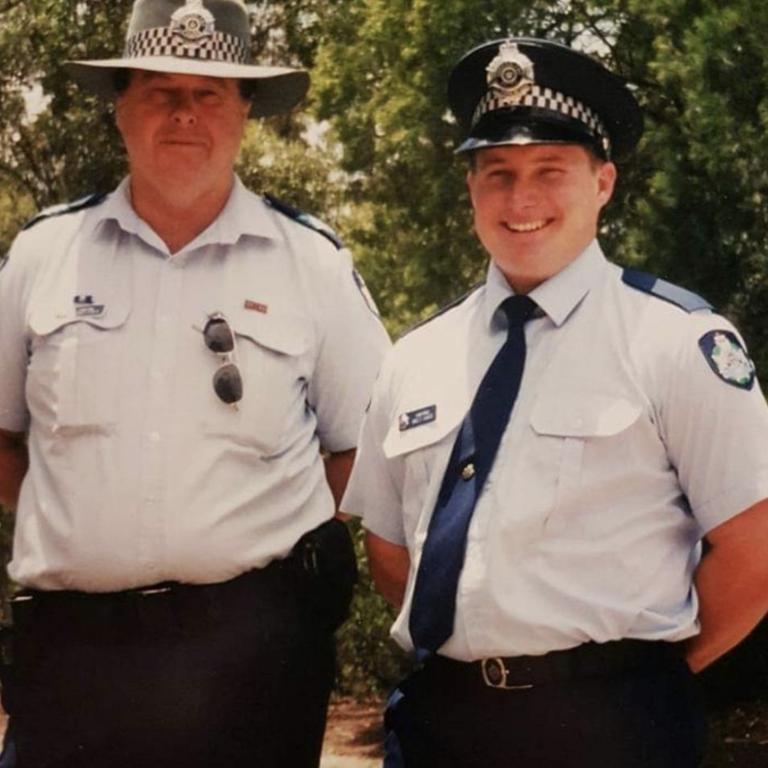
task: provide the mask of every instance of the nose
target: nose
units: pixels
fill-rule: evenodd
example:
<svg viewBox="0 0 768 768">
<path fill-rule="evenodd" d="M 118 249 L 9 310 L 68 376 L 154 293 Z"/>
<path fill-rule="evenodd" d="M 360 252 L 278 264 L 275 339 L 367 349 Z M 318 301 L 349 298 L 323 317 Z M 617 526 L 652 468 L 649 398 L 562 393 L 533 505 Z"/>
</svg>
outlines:
<svg viewBox="0 0 768 768">
<path fill-rule="evenodd" d="M 189 127 L 195 125 L 197 121 L 197 117 L 194 100 L 191 95 L 182 93 L 177 95 L 173 105 L 172 118 L 175 123 L 182 127 Z"/>
<path fill-rule="evenodd" d="M 524 178 L 517 178 L 509 184 L 507 191 L 507 197 L 509 206 L 514 210 L 524 210 L 537 204 L 539 196 L 536 184 Z"/>
</svg>

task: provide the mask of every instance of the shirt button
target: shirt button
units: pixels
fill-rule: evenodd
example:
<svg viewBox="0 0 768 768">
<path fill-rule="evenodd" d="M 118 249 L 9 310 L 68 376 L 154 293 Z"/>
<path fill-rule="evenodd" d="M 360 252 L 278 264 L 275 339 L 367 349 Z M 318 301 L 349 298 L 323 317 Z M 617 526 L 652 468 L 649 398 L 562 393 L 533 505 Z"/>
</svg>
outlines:
<svg viewBox="0 0 768 768">
<path fill-rule="evenodd" d="M 149 433 L 148 437 L 150 442 L 155 443 L 161 442 L 160 441 L 161 437 L 159 433 L 159 432 L 154 431 L 154 432 Z"/>
</svg>

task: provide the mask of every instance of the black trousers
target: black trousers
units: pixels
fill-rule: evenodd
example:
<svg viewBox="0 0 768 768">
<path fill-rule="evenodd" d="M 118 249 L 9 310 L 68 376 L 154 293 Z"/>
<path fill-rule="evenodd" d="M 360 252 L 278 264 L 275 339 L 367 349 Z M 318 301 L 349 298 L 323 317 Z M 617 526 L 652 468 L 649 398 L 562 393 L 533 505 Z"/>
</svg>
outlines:
<svg viewBox="0 0 768 768">
<path fill-rule="evenodd" d="M 300 554 L 220 585 L 164 589 L 101 596 L 70 593 L 36 593 L 31 600 L 17 604 L 14 671 L 2 697 L 9 710 L 18 768 L 195 768 L 205 766 L 299 768 L 316 768 L 319 762 L 328 699 L 334 676 L 334 631 L 339 619 L 339 604 L 325 604 L 335 586 L 349 597 L 355 565 L 347 531 L 337 521 L 330 526 L 343 560 L 334 559 L 332 575 L 322 569 L 335 554 L 313 548 L 309 559 Z M 344 577 L 344 585 L 332 583 Z"/>
<path fill-rule="evenodd" d="M 440 665 L 428 662 L 401 685 L 404 696 L 388 715 L 390 755 L 385 765 L 413 768 L 596 768 L 692 768 L 702 761 L 706 738 L 706 724 L 696 685 L 684 661 L 671 659 L 667 662 L 619 672 L 549 682 L 518 690 L 503 690 L 487 687 L 476 664 L 477 674 L 446 675 Z"/>
</svg>

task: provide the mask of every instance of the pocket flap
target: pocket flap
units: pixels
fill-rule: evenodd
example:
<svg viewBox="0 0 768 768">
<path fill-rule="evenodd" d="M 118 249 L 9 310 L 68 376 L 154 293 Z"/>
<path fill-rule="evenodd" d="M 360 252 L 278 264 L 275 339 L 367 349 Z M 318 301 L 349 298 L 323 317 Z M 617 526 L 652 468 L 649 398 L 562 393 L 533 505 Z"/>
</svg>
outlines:
<svg viewBox="0 0 768 768">
<path fill-rule="evenodd" d="M 128 302 L 93 303 L 75 304 L 70 297 L 69 304 L 51 305 L 39 304 L 34 307 L 30 319 L 30 327 L 37 336 L 47 336 L 70 324 L 77 323 L 86 323 L 94 327 L 104 330 L 114 329 L 124 325 L 131 311 Z"/>
<path fill-rule="evenodd" d="M 402 455 L 427 447 L 440 441 L 458 427 L 465 415 L 465 408 L 458 402 L 446 401 L 431 405 L 426 403 L 402 408 L 388 431 L 383 444 L 383 450 L 386 457 L 391 458 Z M 409 414 L 424 412 L 428 408 L 434 408 L 434 419 L 414 426 L 407 427 L 405 417 Z"/>
<path fill-rule="evenodd" d="M 531 417 L 531 425 L 536 433 L 543 435 L 584 438 L 593 437 L 607 437 L 618 434 L 632 425 L 640 415 L 643 409 L 640 405 L 625 398 L 605 395 L 589 394 L 581 397 L 569 396 L 540 398 L 534 406 Z"/>
<path fill-rule="evenodd" d="M 236 335 L 246 338 L 261 346 L 281 354 L 290 355 L 300 355 L 309 348 L 308 319 L 297 315 L 281 314 L 263 314 L 253 311 L 239 308 L 229 312 L 223 313 L 231 325 Z"/>
</svg>

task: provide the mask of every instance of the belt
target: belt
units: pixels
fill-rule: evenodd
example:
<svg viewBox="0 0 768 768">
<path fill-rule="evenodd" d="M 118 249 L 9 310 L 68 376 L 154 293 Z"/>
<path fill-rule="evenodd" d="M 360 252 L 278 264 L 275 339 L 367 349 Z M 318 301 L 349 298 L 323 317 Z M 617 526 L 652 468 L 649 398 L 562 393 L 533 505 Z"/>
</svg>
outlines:
<svg viewBox="0 0 768 768">
<path fill-rule="evenodd" d="M 276 599 L 300 590 L 307 571 L 312 567 L 303 550 L 295 549 L 287 558 L 273 561 L 263 568 L 251 570 L 224 582 L 205 584 L 188 584 L 176 582 L 163 582 L 137 588 L 112 592 L 92 593 L 66 590 L 44 591 L 32 589 L 21 590 L 11 601 L 12 620 L 16 630 L 22 630 L 34 620 L 44 619 L 48 624 L 61 626 L 64 633 L 70 630 L 86 634 L 91 631 L 106 632 L 119 636 L 126 628 L 137 624 L 160 626 L 169 618 L 181 620 L 188 629 L 190 625 L 205 625 L 220 616 L 241 610 L 262 595 L 274 595 Z"/>
<path fill-rule="evenodd" d="M 632 670 L 659 669 L 681 663 L 683 656 L 682 644 L 662 641 L 620 640 L 603 643 L 588 642 L 570 649 L 552 652 L 538 656 L 493 657 L 471 662 L 458 661 L 437 655 L 429 657 L 424 665 L 424 672 L 471 685 L 482 685 L 492 688 L 506 690 L 527 690 L 539 685 L 563 683 L 571 680 L 613 675 Z"/>
</svg>

